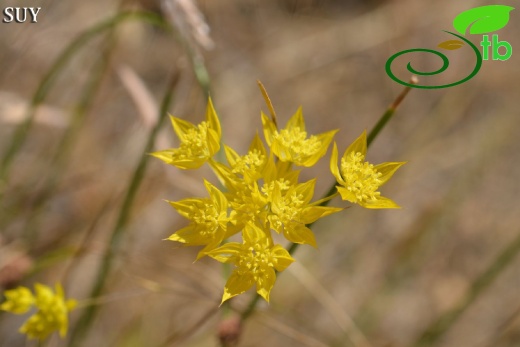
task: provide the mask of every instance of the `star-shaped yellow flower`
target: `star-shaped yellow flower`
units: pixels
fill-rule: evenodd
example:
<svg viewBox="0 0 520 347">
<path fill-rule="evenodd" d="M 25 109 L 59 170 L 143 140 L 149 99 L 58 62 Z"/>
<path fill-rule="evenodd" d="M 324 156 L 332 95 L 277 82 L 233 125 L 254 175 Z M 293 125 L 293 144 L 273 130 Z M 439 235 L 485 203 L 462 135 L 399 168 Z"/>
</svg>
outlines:
<svg viewBox="0 0 520 347">
<path fill-rule="evenodd" d="M 240 175 L 245 180 L 249 182 L 255 181 L 263 177 L 263 171 L 268 161 L 268 157 L 267 152 L 258 134 L 256 134 L 250 146 L 247 154 L 243 156 L 238 155 L 237 152 L 228 146 L 224 146 L 226 157 L 231 168 L 231 172 L 236 175 Z"/>
<path fill-rule="evenodd" d="M 198 246 L 203 245 L 206 247 L 199 252 L 197 259 L 205 255 L 207 251 L 217 247 L 225 238 L 229 237 L 239 230 L 229 223 L 233 215 L 228 216 L 228 202 L 225 196 L 217 188 L 207 181 L 203 181 L 210 196 L 209 198 L 190 198 L 175 202 L 169 201 L 170 205 L 176 209 L 180 214 L 191 221 L 189 225 L 179 230 L 170 236 L 168 240 L 180 242 L 192 246 Z"/>
<path fill-rule="evenodd" d="M 174 130 L 181 142 L 179 148 L 164 150 L 150 154 L 169 164 L 175 166 L 181 169 L 196 169 L 200 167 L 220 150 L 221 129 L 218 117 L 210 98 L 208 102 L 206 113 L 206 120 L 197 125 L 191 123 L 175 117 L 171 116 L 172 125 Z"/>
<path fill-rule="evenodd" d="M 360 205 L 366 208 L 378 209 L 389 208 L 400 208 L 395 202 L 388 198 L 381 196 L 378 189 L 390 179 L 399 167 L 406 163 L 404 162 L 389 162 L 376 165 L 371 164 L 365 161 L 367 149 L 366 131 L 350 145 L 345 152 L 341 160 L 340 166 L 338 169 L 338 152 L 336 142 L 334 145 L 330 164 L 330 168 L 340 186 L 337 186 L 338 191 L 343 199 Z"/>
<path fill-rule="evenodd" d="M 261 114 L 265 138 L 267 143 L 271 149 L 281 161 L 294 163 L 299 166 L 310 167 L 316 164 L 319 159 L 324 156 L 337 130 L 331 131 L 317 135 L 308 136 L 303 117 L 301 108 L 290 118 L 284 130 L 278 131 L 275 123 L 264 114 Z"/>
<path fill-rule="evenodd" d="M 252 224 L 247 224 L 243 232 L 243 244 L 231 242 L 209 252 L 209 256 L 223 263 L 230 263 L 235 264 L 236 268 L 226 283 L 222 300 L 223 302 L 235 296 L 243 293 L 256 284 L 256 292 L 269 302 L 269 294 L 276 280 L 276 274 L 275 270 L 280 272 L 286 269 L 294 260 L 287 251 L 281 245 L 274 245 L 270 235 L 269 230 L 263 230 L 257 226 Z"/>
<path fill-rule="evenodd" d="M 303 244 L 308 244 L 316 248 L 316 242 L 313 233 L 306 225 L 314 222 L 318 219 L 339 211 L 343 210 L 342 208 L 315 206 L 308 204 L 313 197 L 316 178 L 307 182 L 290 187 L 286 192 L 282 193 L 279 185 L 274 186 L 271 208 L 271 214 L 268 218 L 272 229 L 279 233 L 283 233 L 286 239 L 294 243 Z"/>
</svg>

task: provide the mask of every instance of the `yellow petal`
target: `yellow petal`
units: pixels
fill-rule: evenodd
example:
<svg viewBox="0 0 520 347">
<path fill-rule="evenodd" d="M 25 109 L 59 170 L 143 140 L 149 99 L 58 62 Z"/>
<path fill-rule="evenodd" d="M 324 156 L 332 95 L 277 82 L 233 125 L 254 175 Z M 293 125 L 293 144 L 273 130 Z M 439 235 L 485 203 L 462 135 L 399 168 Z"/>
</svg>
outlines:
<svg viewBox="0 0 520 347">
<path fill-rule="evenodd" d="M 302 131 L 305 131 L 305 124 L 302 112 L 302 107 L 300 106 L 297 110 L 295 114 L 290 118 L 285 128 L 286 129 L 298 128 Z"/>
<path fill-rule="evenodd" d="M 318 151 L 303 162 L 301 166 L 309 167 L 314 166 L 320 158 L 321 159 L 327 152 L 329 146 L 338 130 L 333 130 L 328 132 L 320 134 L 316 136 L 320 142 L 320 147 Z"/>
<path fill-rule="evenodd" d="M 208 158 L 192 158 L 188 159 L 173 159 L 170 161 L 170 165 L 176 166 L 178 168 L 185 170 L 191 170 L 200 168 L 207 160 L 206 159 Z"/>
<path fill-rule="evenodd" d="M 190 218 L 193 214 L 194 209 L 197 209 L 198 207 L 202 202 L 202 200 L 197 198 L 187 198 L 189 199 L 184 199 L 176 202 L 172 201 L 167 201 L 171 206 L 177 210 L 177 212 L 186 218 L 190 219 Z"/>
<path fill-rule="evenodd" d="M 176 117 L 170 116 L 170 119 L 174 130 L 177 135 L 181 141 L 185 138 L 184 134 L 188 132 L 188 131 L 192 129 L 196 129 L 195 125 L 189 122 L 182 119 Z"/>
<path fill-rule="evenodd" d="M 243 252 L 243 244 L 238 243 L 234 242 L 229 242 L 207 253 L 207 255 L 220 262 L 225 263 L 232 263 L 236 257 L 238 255 Z"/>
<path fill-rule="evenodd" d="M 305 205 L 309 203 L 313 196 L 316 182 L 316 178 L 306 182 L 298 185 L 297 187 L 296 185 L 295 191 L 298 195 L 299 194 L 303 195 L 303 200 Z"/>
<path fill-rule="evenodd" d="M 341 176 L 338 165 L 338 152 L 336 143 L 334 142 L 330 163 L 330 169 L 335 178 L 336 178 L 337 182 L 344 185 L 346 183 L 345 182 Z"/>
<path fill-rule="evenodd" d="M 210 157 L 217 153 L 220 149 L 220 135 L 214 130 L 210 128 L 208 128 L 207 133 L 207 140 Z M 206 158 L 204 159 L 208 159 L 210 158 Z"/>
<path fill-rule="evenodd" d="M 407 162 L 389 162 L 387 163 L 383 163 L 375 166 L 374 169 L 383 175 L 378 178 L 382 181 L 381 186 L 385 183 L 391 178 L 398 168 L 405 164 Z"/>
<path fill-rule="evenodd" d="M 250 143 L 249 151 L 251 151 L 258 150 L 261 154 L 266 156 L 267 152 L 264 145 L 259 136 L 257 131 L 257 133 L 255 135 L 253 140 L 251 144 Z"/>
<path fill-rule="evenodd" d="M 255 282 L 251 274 L 239 274 L 238 271 L 234 271 L 228 280 L 225 285 L 224 292 L 222 299 L 222 303 L 231 298 L 235 296 L 243 293 L 248 290 L 253 286 Z"/>
<path fill-rule="evenodd" d="M 218 136 L 217 136 L 220 140 L 221 134 L 221 128 L 218 116 L 214 108 L 211 98 L 209 96 L 208 101 L 208 103 L 206 111 L 206 119 L 210 125 L 210 129 L 212 129 L 216 132 Z"/>
<path fill-rule="evenodd" d="M 77 301 L 73 299 L 70 299 L 66 301 L 66 306 L 68 311 L 72 311 L 73 310 L 77 307 L 78 303 Z"/>
<path fill-rule="evenodd" d="M 224 145 L 224 149 L 227 161 L 231 167 L 234 167 L 236 164 L 236 162 L 239 158 L 239 156 L 237 152 L 230 147 L 226 145 Z"/>
<path fill-rule="evenodd" d="M 402 208 L 398 205 L 392 200 L 388 198 L 379 196 L 381 197 L 377 198 L 379 199 L 362 202 L 359 202 L 359 206 L 360 205 L 366 208 L 375 209 L 397 209 Z"/>
<path fill-rule="evenodd" d="M 222 192 L 216 187 L 209 182 L 204 179 L 204 184 L 209 194 L 211 199 L 214 203 L 218 211 L 223 211 L 227 210 L 228 204 L 228 202 L 226 198 Z"/>
<path fill-rule="evenodd" d="M 260 228 L 256 225 L 249 222 L 245 227 L 242 234 L 245 245 L 253 245 L 259 243 L 265 243 L 270 244 L 271 240 L 270 231 L 265 231 Z"/>
<path fill-rule="evenodd" d="M 341 196 L 342 200 L 344 200 L 349 201 L 353 203 L 357 203 L 357 197 L 351 192 L 347 189 L 343 187 L 337 186 L 337 189 Z"/>
<path fill-rule="evenodd" d="M 168 164 L 171 164 L 172 160 L 172 157 L 175 152 L 174 150 L 168 149 L 169 150 L 164 150 L 151 153 L 149 154 L 159 159 Z"/>
<path fill-rule="evenodd" d="M 279 245 L 275 245 L 271 251 L 276 260 L 274 264 L 274 268 L 278 271 L 280 272 L 285 270 L 289 265 L 295 261 L 286 249 Z"/>
<path fill-rule="evenodd" d="M 350 154 L 351 153 L 355 153 L 359 152 L 364 156 L 366 156 L 367 148 L 367 146 L 366 129 L 347 149 L 344 154 L 343 157 L 345 160 Z"/>
<path fill-rule="evenodd" d="M 294 243 L 303 244 L 308 244 L 316 248 L 317 246 L 315 238 L 311 230 L 303 224 L 297 223 L 292 223 L 284 227 L 284 235 L 286 239 Z"/>
<path fill-rule="evenodd" d="M 208 243 L 206 238 L 202 237 L 200 233 L 194 225 L 190 225 L 180 229 L 173 234 L 168 237 L 167 240 L 179 242 L 184 243 L 190 245 L 204 245 Z"/>
<path fill-rule="evenodd" d="M 277 133 L 277 129 L 275 124 L 271 121 L 269 117 L 267 116 L 262 112 L 261 111 L 261 116 L 264 134 L 265 139 L 269 147 L 270 146 L 271 146 L 273 142 L 274 135 Z"/>
<path fill-rule="evenodd" d="M 273 153 L 270 153 L 270 155 L 266 163 L 263 168 L 262 172 L 262 176 L 264 179 L 265 183 L 271 182 L 279 178 L 275 162 L 274 161 Z"/>
<path fill-rule="evenodd" d="M 269 302 L 269 298 L 270 292 L 272 289 L 274 285 L 276 280 L 276 276 L 275 271 L 271 268 L 266 268 L 264 273 L 263 271 L 263 276 L 259 277 L 257 281 L 257 293 L 261 296 L 268 302 Z"/>
<path fill-rule="evenodd" d="M 311 206 L 303 209 L 301 216 L 301 222 L 305 224 L 309 224 L 314 222 L 319 219 L 329 215 L 343 210 L 343 208 L 330 207 L 318 206 Z"/>
</svg>

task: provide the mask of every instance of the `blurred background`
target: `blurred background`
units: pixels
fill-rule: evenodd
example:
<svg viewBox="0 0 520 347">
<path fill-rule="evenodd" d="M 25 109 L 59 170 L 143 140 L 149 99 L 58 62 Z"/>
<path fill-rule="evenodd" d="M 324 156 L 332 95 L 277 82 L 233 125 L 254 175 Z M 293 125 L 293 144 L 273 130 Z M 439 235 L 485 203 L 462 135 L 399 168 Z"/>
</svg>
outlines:
<svg viewBox="0 0 520 347">
<path fill-rule="evenodd" d="M 3 169 L 0 187 L 0 286 L 5 289 L 23 285 L 63 283 L 68 297 L 87 300 L 115 228 L 120 234 L 95 321 L 80 345 L 84 346 L 218 346 L 217 331 L 222 329 L 223 309 L 218 309 L 225 279 L 220 264 L 208 258 L 193 263 L 198 250 L 162 240 L 188 223 L 163 201 L 206 195 L 201 177 L 215 178 L 209 169 L 182 171 L 151 159 L 141 177 L 137 169 L 142 161 L 166 91 L 173 90 L 168 112 L 195 123 L 203 120 L 209 90 L 221 120 L 224 142 L 244 154 L 257 130 L 261 132 L 260 110 L 268 111 L 255 81 L 263 81 L 283 125 L 301 104 L 309 133 L 340 129 L 336 139 L 341 153 L 364 129 L 370 130 L 403 88 L 388 77 L 384 69 L 386 60 L 397 51 L 419 47 L 435 49 L 438 43 L 453 38 L 441 30 L 453 30 L 452 21 L 457 14 L 473 7 L 491 4 L 485 1 L 345 0 L 182 0 L 102 1 L 3 1 L 0 6 L 41 7 L 37 23 L 0 23 L 0 151 Z M 400 210 L 368 210 L 355 206 L 318 222 L 313 228 L 320 248 L 300 247 L 295 255 L 297 262 L 277 279 L 269 306 L 262 303 L 244 327 L 239 346 L 322 346 L 389 347 L 414 346 L 465 347 L 520 346 L 520 257 L 515 257 L 520 248 L 520 197 L 519 83 L 520 16 L 513 10 L 509 24 L 497 33 L 514 47 L 509 61 L 485 61 L 477 77 L 456 87 L 437 90 L 413 89 L 369 150 L 368 160 L 375 164 L 387 161 L 409 161 L 381 191 L 404 207 Z M 59 56 L 78 36 L 122 10 L 145 10 L 162 15 L 172 26 L 175 33 L 134 20 L 105 31 L 72 50 L 69 61 L 55 63 Z M 439 77 L 421 78 L 421 84 L 446 84 L 470 74 L 476 60 L 468 47 L 448 53 L 451 67 Z M 37 346 L 16 331 L 27 317 L 1 313 L 0 318 L 0 346 Z M 302 180 L 318 177 L 315 199 L 321 198 L 333 181 L 326 155 L 315 167 L 302 171 Z M 416 69 L 433 70 L 441 65 L 435 56 L 416 54 L 394 62 L 396 75 L 407 81 L 406 62 L 412 60 Z M 166 122 L 153 142 L 153 151 L 177 146 L 177 141 Z M 137 178 L 139 186 L 126 216 L 120 217 L 131 185 Z M 253 293 L 249 292 L 231 301 L 234 310 L 243 311 Z M 45 346 L 69 346 L 56 333 Z M 83 308 L 70 313 L 72 331 Z M 481 36 L 470 37 L 478 47 Z M 331 205 L 346 206 L 336 198 Z"/>
</svg>

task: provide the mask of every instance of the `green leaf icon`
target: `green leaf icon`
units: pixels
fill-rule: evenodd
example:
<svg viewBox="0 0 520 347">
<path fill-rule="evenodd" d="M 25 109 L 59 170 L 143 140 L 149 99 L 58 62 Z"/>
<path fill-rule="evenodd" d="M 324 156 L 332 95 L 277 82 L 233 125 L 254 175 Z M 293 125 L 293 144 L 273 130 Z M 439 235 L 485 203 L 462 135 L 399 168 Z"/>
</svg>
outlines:
<svg viewBox="0 0 520 347">
<path fill-rule="evenodd" d="M 445 41 L 439 44 L 438 47 L 441 48 L 448 50 L 455 50 L 461 48 L 464 44 L 465 43 L 459 40 L 447 40 L 449 41 Z"/>
<path fill-rule="evenodd" d="M 453 20 L 453 25 L 456 30 L 463 35 L 465 35 L 468 28 L 470 29 L 469 34 L 483 34 L 499 30 L 507 25 L 510 17 L 510 13 L 514 8 L 509 6 L 501 5 L 489 5 L 474 8 L 461 13 Z"/>
</svg>

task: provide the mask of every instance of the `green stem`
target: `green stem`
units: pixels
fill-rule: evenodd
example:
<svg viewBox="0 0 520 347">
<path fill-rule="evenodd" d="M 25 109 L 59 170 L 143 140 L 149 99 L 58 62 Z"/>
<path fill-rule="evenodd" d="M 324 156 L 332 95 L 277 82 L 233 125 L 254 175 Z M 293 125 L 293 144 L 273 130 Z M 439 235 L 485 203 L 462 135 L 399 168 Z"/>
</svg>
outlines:
<svg viewBox="0 0 520 347">
<path fill-rule="evenodd" d="M 389 107 L 376 124 L 370 132 L 367 138 L 367 146 L 368 148 L 371 144 L 393 116 L 396 110 L 402 102 L 412 88 L 410 86 L 406 86 L 403 90 Z M 413 85 L 418 83 L 417 77 L 413 76 L 409 83 Z"/>
<path fill-rule="evenodd" d="M 367 138 L 367 148 L 372 143 L 394 114 L 396 110 L 411 89 L 412 87 L 406 86 L 403 90 L 380 118 L 379 120 L 370 132 Z M 242 324 L 252 314 L 260 298 L 261 297 L 256 293 L 241 315 Z M 332 199 L 330 198 L 336 195 L 336 186 L 337 182 L 334 181 L 327 192 L 321 200 L 323 201 L 318 206 L 327 206 Z M 300 244 L 292 243 L 287 250 L 291 255 L 295 253 Z M 418 83 L 417 77 L 413 76 L 410 82 L 412 84 Z M 310 229 L 315 222 L 314 222 L 307 225 Z"/>
<path fill-rule="evenodd" d="M 102 294 L 109 274 L 112 268 L 114 259 L 119 247 L 129 221 L 134 201 L 138 190 L 144 177 L 149 158 L 148 154 L 152 151 L 157 136 L 164 122 L 167 118 L 167 112 L 172 99 L 173 90 L 177 83 L 179 78 L 179 74 L 175 74 L 167 90 L 160 107 L 157 123 L 150 133 L 139 161 L 130 180 L 116 224 L 112 231 L 109 243 L 102 259 L 95 283 L 92 289 L 89 297 L 94 298 L 98 297 Z M 98 306 L 89 306 L 82 314 L 79 319 L 76 328 L 72 331 L 70 346 L 77 346 L 81 343 L 92 323 L 98 311 Z"/>
<path fill-rule="evenodd" d="M 86 44 L 92 39 L 101 33 L 120 24 L 129 20 L 138 20 L 146 22 L 159 27 L 167 27 L 163 19 L 157 15 L 145 12 L 133 12 L 122 12 L 92 27 L 81 34 L 64 49 L 44 76 L 32 98 L 24 121 L 16 128 L 12 139 L 0 162 L 0 183 L 7 182 L 10 168 L 14 158 L 25 142 L 33 122 L 36 109 L 46 98 L 57 77 L 65 67 L 72 57 Z M 2 190 L 0 190 L 0 199 L 2 194 Z"/>
<path fill-rule="evenodd" d="M 412 346 L 417 347 L 432 346 L 440 339 L 478 297 L 484 291 L 495 281 L 498 276 L 506 267 L 512 263 L 515 258 L 520 252 L 520 234 L 502 250 L 486 270 L 478 277 L 474 280 L 469 290 L 456 307 L 448 311 L 440 316 L 425 329 L 418 339 Z"/>
<path fill-rule="evenodd" d="M 51 171 L 47 176 L 43 192 L 39 195 L 37 205 L 29 217 L 25 229 L 24 227 L 26 238 L 32 242 L 36 242 L 38 235 L 36 231 L 41 217 L 41 210 L 55 188 L 57 183 L 61 181 L 61 176 L 66 167 L 67 161 L 75 142 L 78 138 L 78 134 L 83 124 L 84 120 L 100 86 L 107 69 L 110 62 L 110 57 L 114 44 L 114 34 L 112 30 L 103 45 L 102 53 L 96 62 L 89 79 L 73 112 L 72 119 L 59 142 L 56 153 L 51 160 Z"/>
</svg>

